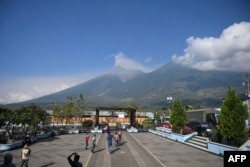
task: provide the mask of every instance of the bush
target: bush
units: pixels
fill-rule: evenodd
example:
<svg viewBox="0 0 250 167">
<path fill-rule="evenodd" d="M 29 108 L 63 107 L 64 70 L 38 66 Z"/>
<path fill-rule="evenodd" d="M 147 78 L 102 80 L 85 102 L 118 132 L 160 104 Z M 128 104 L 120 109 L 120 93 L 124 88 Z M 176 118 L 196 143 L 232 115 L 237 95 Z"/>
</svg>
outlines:
<svg viewBox="0 0 250 167">
<path fill-rule="evenodd" d="M 82 124 L 83 127 L 92 127 L 93 123 L 93 121 L 91 120 L 85 120 Z"/>
</svg>

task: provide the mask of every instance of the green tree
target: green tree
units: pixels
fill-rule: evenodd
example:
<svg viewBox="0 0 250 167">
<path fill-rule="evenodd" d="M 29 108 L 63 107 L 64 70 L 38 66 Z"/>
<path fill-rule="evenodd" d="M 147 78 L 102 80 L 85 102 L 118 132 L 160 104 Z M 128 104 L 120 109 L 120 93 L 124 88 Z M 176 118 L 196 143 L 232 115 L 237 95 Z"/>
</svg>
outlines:
<svg viewBox="0 0 250 167">
<path fill-rule="evenodd" d="M 85 127 L 92 127 L 93 123 L 93 121 L 91 120 L 86 120 L 82 122 L 82 126 Z"/>
<path fill-rule="evenodd" d="M 193 106 L 186 104 L 185 106 L 184 104 L 184 108 L 187 112 L 187 110 L 192 110 L 193 108 Z"/>
<path fill-rule="evenodd" d="M 161 113 L 158 111 L 159 112 L 155 111 L 154 116 L 154 120 L 157 120 L 157 122 L 160 121 Z"/>
<path fill-rule="evenodd" d="M 170 116 L 170 109 L 167 107 L 163 107 L 161 108 L 162 114 L 163 117 Z"/>
<path fill-rule="evenodd" d="M 5 128 L 8 134 L 9 139 L 12 139 L 15 126 L 16 119 L 16 115 L 14 111 L 10 109 L 6 108 L 4 108 L 0 107 L 0 126 L 5 126 Z"/>
<path fill-rule="evenodd" d="M 153 123 L 151 119 L 152 118 L 148 118 L 144 120 L 143 121 L 142 123 L 143 127 L 148 128 L 152 128 L 153 127 Z"/>
<path fill-rule="evenodd" d="M 85 108 L 85 100 L 82 94 L 81 95 L 80 93 L 79 98 L 76 99 L 76 106 L 78 107 L 76 107 L 78 111 L 76 115 L 78 119 L 81 118 L 83 118 L 84 114 L 86 113 Z"/>
<path fill-rule="evenodd" d="M 62 124 L 63 122 L 62 123 L 63 119 L 63 116 L 61 108 L 56 102 L 52 107 L 52 111 L 53 109 L 52 113 L 53 117 L 57 124 L 59 123 L 59 120 Z"/>
<path fill-rule="evenodd" d="M 69 96 L 66 98 L 70 101 L 62 107 L 62 114 L 61 114 L 65 119 L 66 117 L 66 122 L 69 123 L 69 121 L 73 118 L 77 119 L 78 121 L 79 119 L 79 118 L 83 117 L 85 113 L 84 108 L 85 110 L 85 106 L 84 101 L 85 101 L 82 94 L 80 94 L 79 98 L 77 98 L 73 96 Z"/>
<path fill-rule="evenodd" d="M 22 106 L 16 110 L 17 117 L 16 122 L 18 124 L 22 123 L 21 124 L 23 125 L 23 129 L 25 129 L 25 125 L 28 124 L 31 128 L 31 130 L 35 132 L 37 131 L 39 127 L 39 123 L 45 123 L 46 120 L 49 114 L 39 106 L 38 106 L 35 104 L 31 104 L 27 106 Z"/>
<path fill-rule="evenodd" d="M 219 131 L 222 136 L 226 141 L 226 143 L 233 146 L 237 146 L 237 147 L 243 144 L 247 139 L 246 125 L 245 121 L 248 117 L 248 111 L 247 106 L 243 104 L 239 97 L 236 96 L 234 90 L 230 87 L 229 86 L 226 96 L 224 97 L 224 101 L 221 107 L 221 110 L 219 118 Z"/>
<path fill-rule="evenodd" d="M 63 112 L 63 116 L 64 115 L 66 119 L 66 123 L 69 123 L 72 118 L 76 115 L 77 110 L 74 104 L 73 98 L 71 97 L 66 98 L 70 101 L 62 107 Z"/>
<path fill-rule="evenodd" d="M 185 125 L 185 124 L 187 120 L 186 110 L 183 108 L 179 100 L 177 100 L 179 99 L 175 100 L 172 106 L 172 108 L 170 118 L 170 122 L 172 125 L 172 131 L 176 133 L 181 133 L 181 131 Z"/>
</svg>

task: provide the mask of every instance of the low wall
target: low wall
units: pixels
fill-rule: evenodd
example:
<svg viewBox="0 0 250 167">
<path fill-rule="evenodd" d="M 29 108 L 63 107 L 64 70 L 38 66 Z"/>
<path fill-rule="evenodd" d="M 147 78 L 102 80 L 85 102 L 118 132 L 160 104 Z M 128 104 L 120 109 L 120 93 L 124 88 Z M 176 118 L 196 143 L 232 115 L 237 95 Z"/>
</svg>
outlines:
<svg viewBox="0 0 250 167">
<path fill-rule="evenodd" d="M 138 129 L 134 128 L 129 128 L 131 129 L 127 129 L 127 132 L 132 133 L 138 133 Z"/>
<path fill-rule="evenodd" d="M 208 145 L 208 151 L 212 153 L 224 156 L 224 151 L 250 151 L 250 139 L 246 142 L 240 147 L 239 148 L 230 146 L 229 145 L 225 145 L 218 143 L 212 142 L 208 142 L 207 147 Z"/>
<path fill-rule="evenodd" d="M 0 144 L 0 151 L 4 151 L 11 150 L 12 149 L 21 147 L 23 143 L 22 141 L 17 141 L 19 142 L 15 142 L 10 144 Z"/>
<path fill-rule="evenodd" d="M 219 144 L 221 143 L 209 142 L 207 144 L 207 151 L 217 155 L 224 156 L 224 151 L 237 151 L 235 150 L 242 151 L 250 151 L 250 138 L 248 141 L 243 144 L 240 148 L 234 147 L 227 145 Z M 171 129 L 161 127 L 157 127 L 156 130 L 149 129 L 149 132 L 166 138 L 169 139 L 183 143 L 187 140 L 193 136 L 197 135 L 197 132 L 191 133 L 193 134 L 183 135 L 174 133 L 173 134 Z"/>
<path fill-rule="evenodd" d="M 225 145 L 218 143 L 213 142 L 209 142 L 207 143 L 208 151 L 215 154 L 222 155 L 222 156 L 224 155 L 224 151 L 233 151 L 238 150 L 238 148 L 226 145 Z"/>
<path fill-rule="evenodd" d="M 102 133 L 104 132 L 100 129 L 95 129 L 90 131 L 92 132 L 90 133 Z"/>
<path fill-rule="evenodd" d="M 180 134 L 172 133 L 172 129 L 161 127 L 157 127 L 156 129 L 156 133 L 154 133 L 163 137 L 165 137 L 169 139 L 177 141 L 183 143 L 188 139 L 194 135 L 197 133 L 195 133 L 184 135 Z M 152 131 L 151 132 L 152 134 Z"/>
</svg>

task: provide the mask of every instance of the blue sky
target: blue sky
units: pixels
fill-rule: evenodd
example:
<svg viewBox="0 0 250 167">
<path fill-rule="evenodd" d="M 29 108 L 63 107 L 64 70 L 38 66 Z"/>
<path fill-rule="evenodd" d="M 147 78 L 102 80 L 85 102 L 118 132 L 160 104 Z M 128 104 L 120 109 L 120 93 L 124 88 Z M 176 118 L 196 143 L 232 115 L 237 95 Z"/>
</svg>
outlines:
<svg viewBox="0 0 250 167">
<path fill-rule="evenodd" d="M 203 70 L 213 70 L 250 71 L 250 0 L 244 0 L 156 0 L 54 0 L 10 0 L 0 0 L 0 7 L 0 87 L 0 104 L 23 101 L 55 92 L 76 85 L 105 72 L 117 65 L 131 69 L 138 69 L 149 72 L 171 61 Z"/>
</svg>

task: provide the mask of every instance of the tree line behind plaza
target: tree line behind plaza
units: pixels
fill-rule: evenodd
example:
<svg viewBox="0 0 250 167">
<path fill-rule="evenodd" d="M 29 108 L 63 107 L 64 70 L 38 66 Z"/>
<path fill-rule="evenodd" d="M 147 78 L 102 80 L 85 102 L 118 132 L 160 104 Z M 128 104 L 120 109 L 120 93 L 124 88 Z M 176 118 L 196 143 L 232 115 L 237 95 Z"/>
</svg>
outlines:
<svg viewBox="0 0 250 167">
<path fill-rule="evenodd" d="M 84 99 L 82 95 L 77 98 L 71 96 L 67 98 L 68 102 L 62 106 L 55 104 L 52 107 L 52 113 L 50 114 L 45 110 L 39 106 L 33 103 L 29 105 L 20 107 L 16 109 L 11 109 L 3 107 L 0 107 L 0 127 L 3 127 L 7 133 L 6 137 L 0 134 L 0 143 L 6 143 L 9 139 L 20 140 L 23 136 L 19 134 L 26 134 L 28 131 L 33 133 L 35 135 L 38 130 L 53 130 L 45 127 L 45 125 L 50 125 L 52 117 L 58 122 L 63 123 L 64 120 L 66 120 L 66 126 L 72 118 L 80 119 L 85 113 L 84 108 Z M 87 121 L 82 123 L 85 126 L 90 126 L 91 122 Z"/>
</svg>

